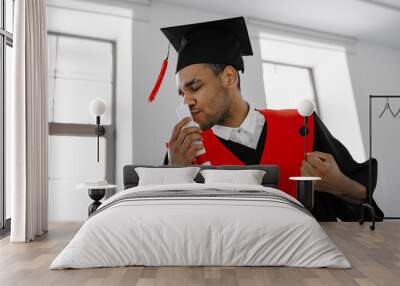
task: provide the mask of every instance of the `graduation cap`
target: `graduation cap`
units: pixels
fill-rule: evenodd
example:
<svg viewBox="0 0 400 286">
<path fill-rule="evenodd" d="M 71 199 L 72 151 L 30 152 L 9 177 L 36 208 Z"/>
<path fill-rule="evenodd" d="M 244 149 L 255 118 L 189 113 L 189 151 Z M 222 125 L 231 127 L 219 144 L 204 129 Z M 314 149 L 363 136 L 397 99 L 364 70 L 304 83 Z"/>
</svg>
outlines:
<svg viewBox="0 0 400 286">
<path fill-rule="evenodd" d="M 170 43 L 178 53 L 176 73 L 188 65 L 201 63 L 220 64 L 230 65 L 243 72 L 244 68 L 243 60 L 242 56 L 253 55 L 252 49 L 245 21 L 243 17 L 238 17 L 226 19 L 178 26 L 163 28 L 160 29 L 168 39 Z M 150 102 L 154 100 L 160 86 L 168 64 L 168 54 L 163 63 L 157 81 L 148 99 Z"/>
</svg>

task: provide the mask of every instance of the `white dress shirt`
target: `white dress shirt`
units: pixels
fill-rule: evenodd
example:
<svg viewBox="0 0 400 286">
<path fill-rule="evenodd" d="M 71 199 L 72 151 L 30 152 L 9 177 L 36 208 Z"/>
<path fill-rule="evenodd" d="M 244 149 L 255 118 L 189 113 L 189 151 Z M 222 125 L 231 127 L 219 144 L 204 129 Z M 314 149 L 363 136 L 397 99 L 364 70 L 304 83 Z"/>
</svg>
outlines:
<svg viewBox="0 0 400 286">
<path fill-rule="evenodd" d="M 249 111 L 245 119 L 238 128 L 233 128 L 225 126 L 219 125 L 213 125 L 212 129 L 215 135 L 226 140 L 229 140 L 246 146 L 252 148 L 256 150 L 259 139 L 261 133 L 265 122 L 265 118 L 260 112 L 256 111 L 253 107 L 249 105 Z"/>
</svg>

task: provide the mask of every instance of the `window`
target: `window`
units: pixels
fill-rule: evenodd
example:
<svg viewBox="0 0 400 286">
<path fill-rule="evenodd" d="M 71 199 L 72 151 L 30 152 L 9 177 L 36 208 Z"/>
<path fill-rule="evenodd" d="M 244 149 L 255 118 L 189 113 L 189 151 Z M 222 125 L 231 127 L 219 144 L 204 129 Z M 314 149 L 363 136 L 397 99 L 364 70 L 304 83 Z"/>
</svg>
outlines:
<svg viewBox="0 0 400 286">
<path fill-rule="evenodd" d="M 300 100 L 307 99 L 312 101 L 317 112 L 318 108 L 313 76 L 313 70 L 308 67 L 299 66 L 281 63 L 264 61 L 263 64 L 263 77 L 265 89 L 265 93 L 267 98 L 268 108 L 275 109 L 281 109 L 296 108 Z"/>
<path fill-rule="evenodd" d="M 103 99 L 108 108 L 106 112 L 101 119 L 102 124 L 111 125 L 112 106 L 113 70 L 112 64 L 113 60 L 113 46 L 110 42 L 84 38 L 75 36 L 70 36 L 54 34 L 48 35 L 49 55 L 49 122 L 54 123 L 77 124 L 91 124 L 95 123 L 93 117 L 88 111 L 88 107 L 91 101 L 95 98 L 99 98 Z"/>
<path fill-rule="evenodd" d="M 272 32 L 260 31 L 260 47 L 263 64 L 263 76 L 267 108 L 296 108 L 298 103 L 303 99 L 307 98 L 314 102 L 316 112 L 333 135 L 347 147 L 355 160 L 362 161 L 366 159 L 366 155 L 362 139 L 359 118 L 347 61 L 348 49 L 352 49 L 351 43 L 345 39 L 330 38 L 329 35 L 310 33 L 303 31 L 299 32 L 287 30 L 283 27 L 281 33 L 277 31 Z"/>
<path fill-rule="evenodd" d="M 89 179 L 106 179 L 110 182 L 114 182 L 115 148 L 114 132 L 115 128 L 114 112 L 115 98 L 114 74 L 115 43 L 111 41 L 93 38 L 49 32 L 48 37 L 49 59 L 49 98 L 48 102 L 49 142 L 49 220 L 84 220 L 87 216 L 86 209 L 90 202 L 89 197 L 81 192 L 75 191 L 77 185 Z M 101 125 L 105 130 L 105 134 L 100 138 L 99 147 L 100 159 L 97 163 L 96 142 L 96 121 L 89 111 L 89 103 L 96 98 L 100 98 L 107 104 L 107 110 L 101 118 Z M 77 211 L 71 212 L 75 207 Z"/>
<path fill-rule="evenodd" d="M 13 28 L 14 0 L 0 0 L 0 59 L 1 64 L 0 73 L 0 230 L 0 237 L 4 232 L 9 232 L 10 219 L 10 194 L 5 191 L 9 189 L 5 187 L 5 153 L 5 145 L 6 140 L 5 135 L 5 123 L 6 99 L 9 95 L 11 91 L 12 56 L 13 36 Z"/>
</svg>

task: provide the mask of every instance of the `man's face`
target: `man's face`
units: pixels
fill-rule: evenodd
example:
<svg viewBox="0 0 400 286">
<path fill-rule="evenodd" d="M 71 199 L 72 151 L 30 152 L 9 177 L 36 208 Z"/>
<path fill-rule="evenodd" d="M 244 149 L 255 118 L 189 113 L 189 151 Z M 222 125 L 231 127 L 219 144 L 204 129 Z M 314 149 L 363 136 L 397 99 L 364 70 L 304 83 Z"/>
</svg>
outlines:
<svg viewBox="0 0 400 286">
<path fill-rule="evenodd" d="M 224 88 L 222 80 L 220 75 L 216 75 L 209 65 L 205 64 L 193 64 L 182 69 L 177 73 L 176 78 L 180 96 L 184 97 L 184 103 L 188 105 L 191 111 L 193 119 L 199 124 L 201 129 L 204 130 L 210 128 L 216 124 L 223 124 L 223 123 L 227 117 L 231 102 L 230 96 L 227 88 Z"/>
</svg>

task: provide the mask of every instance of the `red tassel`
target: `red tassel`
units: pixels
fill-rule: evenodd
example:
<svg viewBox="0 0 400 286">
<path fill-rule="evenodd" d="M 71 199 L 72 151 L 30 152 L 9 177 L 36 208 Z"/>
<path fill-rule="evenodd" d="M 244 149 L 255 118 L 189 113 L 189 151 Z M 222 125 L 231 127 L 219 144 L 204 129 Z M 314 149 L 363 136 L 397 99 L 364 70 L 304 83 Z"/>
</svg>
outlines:
<svg viewBox="0 0 400 286">
<path fill-rule="evenodd" d="M 164 58 L 162 65 L 156 82 L 148 98 L 148 101 L 151 103 L 155 98 L 158 92 L 161 85 L 163 79 L 165 75 L 168 64 L 168 56 L 165 60 Z"/>
</svg>

